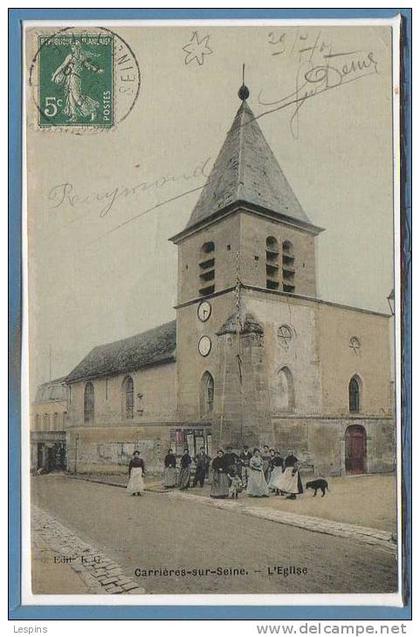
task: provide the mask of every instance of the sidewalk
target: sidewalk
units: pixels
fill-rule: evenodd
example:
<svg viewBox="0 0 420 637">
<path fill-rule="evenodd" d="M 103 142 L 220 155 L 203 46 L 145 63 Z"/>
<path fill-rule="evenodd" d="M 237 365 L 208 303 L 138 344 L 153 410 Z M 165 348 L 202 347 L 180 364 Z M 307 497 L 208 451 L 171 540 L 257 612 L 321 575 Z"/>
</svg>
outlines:
<svg viewBox="0 0 420 637">
<path fill-rule="evenodd" d="M 316 498 L 312 497 L 312 490 L 306 491 L 294 501 L 272 495 L 268 498 L 249 498 L 244 491 L 239 497 L 238 502 L 249 506 L 265 508 L 269 507 L 276 510 L 321 518 L 328 520 L 369 527 L 396 533 L 396 476 L 392 474 L 373 474 L 351 477 L 336 477 L 328 478 L 329 490 L 323 499 L 319 492 Z M 115 475 L 85 474 L 76 476 L 65 474 L 70 478 L 87 480 L 121 487 L 125 487 L 127 483 L 127 477 L 123 475 Z M 146 490 L 168 494 L 174 491 L 163 489 L 161 478 L 154 476 L 145 478 Z M 209 498 L 210 494 L 210 486 L 207 482 L 202 489 L 198 487 L 189 489 L 187 493 L 203 496 Z M 302 484 L 305 486 L 305 477 Z"/>
<path fill-rule="evenodd" d="M 59 554 L 49 548 L 46 542 L 39 536 L 33 538 L 32 545 L 32 558 L 31 562 L 32 574 L 32 590 L 34 594 L 51 594 L 52 590 L 56 594 L 89 594 L 91 591 L 88 585 L 70 565 L 56 563 Z"/>
<path fill-rule="evenodd" d="M 186 499 L 217 508 L 228 510 L 291 526 L 298 527 L 309 531 L 353 539 L 365 543 L 381 547 L 386 550 L 396 554 L 397 546 L 394 534 L 390 532 L 368 527 L 328 520 L 318 517 L 312 517 L 283 511 L 266 506 L 249 506 L 251 499 L 241 502 L 219 499 L 213 499 L 191 493 L 177 491 L 171 493 L 169 497 L 176 499 Z"/>
<path fill-rule="evenodd" d="M 53 517 L 33 504 L 31 508 L 32 546 L 32 594 L 142 594 L 146 593 L 133 579 L 125 576 L 119 564 L 110 559 L 101 551 L 83 541 L 69 529 L 61 524 Z"/>
</svg>

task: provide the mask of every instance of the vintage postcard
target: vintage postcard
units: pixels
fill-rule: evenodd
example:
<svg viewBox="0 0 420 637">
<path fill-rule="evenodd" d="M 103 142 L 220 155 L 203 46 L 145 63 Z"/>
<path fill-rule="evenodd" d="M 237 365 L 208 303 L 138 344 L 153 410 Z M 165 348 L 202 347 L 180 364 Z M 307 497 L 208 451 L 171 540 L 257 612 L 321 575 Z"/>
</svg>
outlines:
<svg viewBox="0 0 420 637">
<path fill-rule="evenodd" d="M 32 605 L 161 605 L 354 606 L 403 607 L 404 601 L 401 422 L 400 111 L 400 17 L 374 20 L 218 20 L 29 21 L 23 23 L 24 65 L 24 202 L 23 235 L 24 302 L 22 459 L 23 525 L 22 601 Z"/>
</svg>

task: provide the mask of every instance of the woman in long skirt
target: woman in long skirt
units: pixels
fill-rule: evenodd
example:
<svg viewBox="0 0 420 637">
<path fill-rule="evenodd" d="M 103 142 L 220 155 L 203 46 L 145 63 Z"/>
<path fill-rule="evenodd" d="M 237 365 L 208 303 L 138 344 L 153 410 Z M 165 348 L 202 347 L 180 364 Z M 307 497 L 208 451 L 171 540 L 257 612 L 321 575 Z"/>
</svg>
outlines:
<svg viewBox="0 0 420 637">
<path fill-rule="evenodd" d="M 227 498 L 229 494 L 229 478 L 228 478 L 226 462 L 224 458 L 224 454 L 222 450 L 218 450 L 217 455 L 213 460 L 211 466 L 213 474 L 211 488 L 210 497 L 215 498 Z"/>
<path fill-rule="evenodd" d="M 270 479 L 268 484 L 269 490 L 274 491 L 276 495 L 280 495 L 280 491 L 277 485 L 279 481 L 282 477 L 283 471 L 283 459 L 280 455 L 280 451 L 275 451 L 274 457 L 272 461 L 271 466 Z"/>
<path fill-rule="evenodd" d="M 264 468 L 263 461 L 261 457 L 260 450 L 256 448 L 250 461 L 248 482 L 247 489 L 247 495 L 255 497 L 268 497 L 269 491 L 267 483 L 264 476 Z"/>
<path fill-rule="evenodd" d="M 179 478 L 179 489 L 182 490 L 188 489 L 190 485 L 190 479 L 192 458 L 189 454 L 188 448 L 184 449 L 184 454 L 181 459 L 181 468 Z"/>
<path fill-rule="evenodd" d="M 173 449 L 169 449 L 167 454 L 164 460 L 164 488 L 171 488 L 175 487 L 177 483 L 176 466 L 176 457 L 172 450 Z"/>
<path fill-rule="evenodd" d="M 144 461 L 141 459 L 139 451 L 135 450 L 133 456 L 129 464 L 129 481 L 127 487 L 127 493 L 130 495 L 134 495 L 141 496 L 144 490 L 144 485 L 143 476 L 145 472 Z"/>
<path fill-rule="evenodd" d="M 303 488 L 300 476 L 299 469 L 298 460 L 293 451 L 289 450 L 284 462 L 284 471 L 279 479 L 275 481 L 275 485 L 283 494 L 287 494 L 287 499 L 295 500 L 297 495 L 303 493 Z"/>
</svg>

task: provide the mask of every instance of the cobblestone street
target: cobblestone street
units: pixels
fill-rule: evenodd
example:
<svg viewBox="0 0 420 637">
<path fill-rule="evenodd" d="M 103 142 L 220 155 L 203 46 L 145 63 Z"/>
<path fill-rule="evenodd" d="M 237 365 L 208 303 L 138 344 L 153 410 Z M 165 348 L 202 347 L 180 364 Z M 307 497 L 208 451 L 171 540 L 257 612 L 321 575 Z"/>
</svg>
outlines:
<svg viewBox="0 0 420 637">
<path fill-rule="evenodd" d="M 390 592 L 396 590 L 396 556 L 381 546 L 363 544 L 348 537 L 340 537 L 314 532 L 262 518 L 204 504 L 194 497 L 179 497 L 147 492 L 141 498 L 129 497 L 122 488 L 70 479 L 62 474 L 36 477 L 32 482 L 32 502 L 50 517 L 34 510 L 33 540 L 40 536 L 49 547 L 51 560 L 56 556 L 88 555 L 88 559 L 78 572 L 81 578 L 80 593 L 88 587 L 91 592 L 121 593 L 135 585 L 129 592 L 163 593 L 357 593 Z M 306 568 L 307 574 L 281 574 L 276 571 L 277 566 Z M 219 569 L 242 569 L 241 575 L 233 575 L 229 572 L 214 572 Z M 33 578 L 45 593 L 49 583 Z M 208 569 L 205 575 L 194 574 L 193 569 Z M 65 573 L 69 565 L 65 563 L 61 566 Z M 184 574 L 176 570 L 184 568 L 188 572 Z M 51 582 L 51 593 L 57 592 Z M 136 569 L 140 569 L 140 576 L 136 576 Z M 77 558 L 76 569 L 81 566 Z"/>
<path fill-rule="evenodd" d="M 118 594 L 124 593 L 137 594 L 144 594 L 144 589 L 138 587 L 136 582 L 123 574 L 121 567 L 98 549 L 83 541 L 49 514 L 33 505 L 31 518 L 33 543 L 35 554 L 33 573 L 33 586 L 36 592 L 45 593 L 53 591 L 44 590 L 47 579 L 53 577 L 56 588 L 55 593 Z M 69 585 L 68 580 L 69 576 L 73 580 Z M 57 574 L 61 570 L 61 577 Z"/>
</svg>

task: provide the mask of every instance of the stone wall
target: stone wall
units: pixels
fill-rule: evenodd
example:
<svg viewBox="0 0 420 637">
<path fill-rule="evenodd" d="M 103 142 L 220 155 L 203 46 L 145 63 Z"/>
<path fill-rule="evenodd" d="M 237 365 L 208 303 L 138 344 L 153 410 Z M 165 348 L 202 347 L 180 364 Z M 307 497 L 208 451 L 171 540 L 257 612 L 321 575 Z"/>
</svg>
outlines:
<svg viewBox="0 0 420 637">
<path fill-rule="evenodd" d="M 282 245 L 285 240 L 291 242 L 293 249 L 296 293 L 316 297 L 315 237 L 306 231 L 278 221 L 240 210 L 188 236 L 180 242 L 178 253 L 178 305 L 199 298 L 199 276 L 200 272 L 199 263 L 203 258 L 201 251 L 203 244 L 213 241 L 215 249 L 211 256 L 215 258 L 215 293 L 235 285 L 238 272 L 242 283 L 266 288 L 266 237 L 273 237 L 278 241 L 279 251 L 280 280 L 282 267 Z"/>
<path fill-rule="evenodd" d="M 321 407 L 320 402 L 321 398 L 319 368 L 320 367 L 317 332 L 317 309 L 315 305 L 285 296 L 245 289 L 243 296 L 244 303 L 264 328 L 264 343 L 270 412 L 274 416 L 284 413 L 307 414 L 319 414 Z M 290 372 L 290 400 L 281 400 L 282 384 L 285 368 Z"/>
<path fill-rule="evenodd" d="M 277 221 L 250 214 L 241 213 L 241 260 L 240 271 L 241 281 L 245 284 L 266 288 L 266 238 L 272 236 L 277 240 L 279 248 L 280 282 L 281 282 L 282 244 L 286 240 L 292 243 L 294 260 L 295 275 L 294 279 L 295 293 L 303 295 L 316 296 L 315 240 L 314 236 L 303 230 Z M 278 289 L 282 290 L 281 284 Z"/>
<path fill-rule="evenodd" d="M 148 422 L 152 420 L 173 420 L 176 413 L 176 363 L 170 363 L 141 369 L 129 374 L 133 378 L 134 388 L 134 408 L 133 418 L 125 424 Z M 95 397 L 95 425 L 108 426 L 123 422 L 125 413 L 122 386 L 126 373 L 109 377 L 95 379 L 91 381 L 94 387 Z M 84 423 L 84 394 L 86 382 L 78 382 L 71 385 L 71 396 L 68 407 L 68 423 L 70 427 L 78 426 Z"/>
<path fill-rule="evenodd" d="M 392 368 L 389 339 L 389 317 L 354 309 L 319 303 L 317 307 L 318 315 L 319 352 L 322 396 L 322 410 L 324 414 L 342 416 L 347 416 L 349 407 L 348 388 L 351 377 L 356 374 L 361 380 L 360 414 L 364 416 L 371 415 L 390 416 L 392 407 L 391 392 Z M 353 336 L 358 339 L 360 347 L 356 349 L 350 348 L 350 340 Z"/>
<path fill-rule="evenodd" d="M 128 465 L 134 450 L 139 450 L 141 455 L 145 462 L 147 474 L 162 474 L 164 457 L 170 447 L 180 456 L 183 452 L 184 446 L 187 442 L 187 434 L 194 430 L 189 426 L 185 427 L 183 423 L 173 422 L 155 423 L 127 427 L 123 422 L 118 427 L 91 427 L 79 427 L 67 430 L 66 434 L 67 452 L 67 468 L 69 472 L 87 473 L 125 474 L 128 470 Z M 196 441 L 196 449 L 190 447 L 190 452 L 193 457 L 201 444 L 205 444 L 201 435 L 204 431 L 205 438 L 211 430 L 209 426 L 200 425 L 194 429 L 200 436 Z M 181 442 L 177 445 L 177 432 L 182 432 Z"/>
<path fill-rule="evenodd" d="M 207 371 L 214 377 L 215 385 L 214 413 L 219 415 L 222 411 L 222 398 L 223 392 L 222 377 L 220 373 L 220 365 L 223 360 L 224 352 L 219 346 L 217 333 L 235 309 L 235 299 L 233 291 L 229 291 L 223 294 L 208 299 L 212 308 L 210 318 L 202 323 L 197 316 L 199 301 L 177 309 L 177 377 L 178 399 L 178 419 L 195 421 L 201 419 L 200 408 L 200 385 L 203 374 Z M 204 357 L 199 353 L 198 346 L 200 338 L 205 335 L 211 339 L 212 346 L 208 355 Z"/>
<path fill-rule="evenodd" d="M 31 404 L 30 431 L 63 431 L 64 429 L 67 417 L 67 401 L 50 400 L 52 401 L 39 402 L 35 402 Z"/>
<path fill-rule="evenodd" d="M 219 361 L 218 374 L 221 396 L 217 403 L 219 427 L 215 427 L 214 437 L 217 443 L 223 447 L 230 443 L 234 448 L 241 448 L 244 443 L 250 446 L 260 445 L 263 440 L 271 444 L 273 437 L 269 406 L 266 364 L 264 349 L 264 336 L 254 333 L 237 335 L 228 333 L 218 337 L 218 355 Z"/>
<path fill-rule="evenodd" d="M 215 293 L 235 285 L 237 266 L 237 253 L 239 249 L 240 233 L 240 216 L 238 212 L 196 233 L 190 235 L 180 243 L 178 253 L 178 305 L 190 301 L 199 297 L 199 288 L 203 286 L 199 278 L 200 272 L 199 263 L 205 259 L 201 249 L 204 243 L 212 241 L 215 245 L 215 252 L 211 255 L 215 260 Z"/>
<path fill-rule="evenodd" d="M 395 424 L 392 418 L 373 418 L 369 419 L 357 418 L 336 419 L 316 418 L 306 418 L 297 419 L 292 417 L 274 418 L 273 423 L 276 447 L 285 454 L 289 448 L 294 450 L 297 456 L 303 463 L 312 467 L 315 474 L 320 475 L 346 475 L 345 459 L 346 433 L 347 428 L 353 425 L 358 425 L 364 427 L 366 434 L 366 458 L 365 473 L 392 472 L 396 467 L 396 453 Z"/>
</svg>

